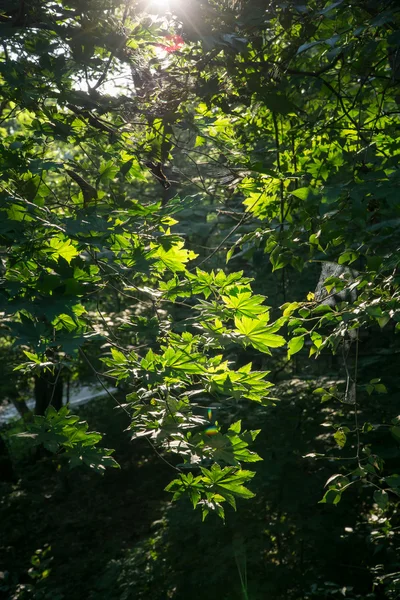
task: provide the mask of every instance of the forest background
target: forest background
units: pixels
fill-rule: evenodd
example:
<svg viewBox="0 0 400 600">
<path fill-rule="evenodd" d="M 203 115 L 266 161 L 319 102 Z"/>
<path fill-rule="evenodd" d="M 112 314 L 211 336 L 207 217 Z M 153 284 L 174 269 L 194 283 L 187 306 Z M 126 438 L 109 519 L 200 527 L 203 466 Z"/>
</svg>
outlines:
<svg viewBox="0 0 400 600">
<path fill-rule="evenodd" d="M 220 599 L 399 598 L 400 585 L 398 538 L 400 420 L 396 400 L 399 321 L 400 204 L 399 200 L 400 8 L 395 0 L 290 0 L 267 3 L 261 0 L 131 0 L 3 0 L 0 4 L 0 221 L 1 401 L 15 404 L 21 417 L 0 429 L 1 504 L 0 591 L 6 599 L 179 599 L 210 597 Z M 67 404 L 77 385 L 97 383 L 107 395 L 74 412 Z M 31 396 L 36 402 L 32 412 L 26 402 Z"/>
</svg>

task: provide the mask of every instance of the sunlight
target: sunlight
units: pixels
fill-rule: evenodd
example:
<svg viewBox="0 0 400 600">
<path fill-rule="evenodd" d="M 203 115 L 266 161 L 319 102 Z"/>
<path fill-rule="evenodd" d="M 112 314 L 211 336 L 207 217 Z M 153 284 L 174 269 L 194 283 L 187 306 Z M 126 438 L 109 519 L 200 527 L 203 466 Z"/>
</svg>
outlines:
<svg viewBox="0 0 400 600">
<path fill-rule="evenodd" d="M 146 9 L 150 12 L 156 12 L 159 14 L 165 13 L 169 11 L 170 9 L 170 0 L 149 0 L 146 5 Z"/>
</svg>

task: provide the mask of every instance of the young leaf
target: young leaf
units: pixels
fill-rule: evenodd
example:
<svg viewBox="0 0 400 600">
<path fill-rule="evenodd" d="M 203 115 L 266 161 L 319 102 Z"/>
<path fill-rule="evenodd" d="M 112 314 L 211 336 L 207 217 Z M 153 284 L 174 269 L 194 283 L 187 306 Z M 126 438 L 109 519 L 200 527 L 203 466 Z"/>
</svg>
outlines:
<svg viewBox="0 0 400 600">
<path fill-rule="evenodd" d="M 291 339 L 288 343 L 288 358 L 300 351 L 303 348 L 305 339 L 304 340 L 304 335 L 296 337 L 295 337 Z"/>
</svg>

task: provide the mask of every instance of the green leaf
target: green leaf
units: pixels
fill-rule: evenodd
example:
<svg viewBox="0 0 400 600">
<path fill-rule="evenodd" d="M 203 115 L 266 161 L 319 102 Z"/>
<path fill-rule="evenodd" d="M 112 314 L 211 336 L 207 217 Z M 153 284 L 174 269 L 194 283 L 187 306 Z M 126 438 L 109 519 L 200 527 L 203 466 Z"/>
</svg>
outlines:
<svg viewBox="0 0 400 600">
<path fill-rule="evenodd" d="M 113 180 L 116 176 L 120 169 L 117 165 L 114 164 L 112 160 L 109 160 L 101 166 L 99 170 L 100 176 L 100 182 L 104 182 L 108 180 Z"/>
<path fill-rule="evenodd" d="M 323 498 L 318 502 L 320 503 L 324 503 L 336 505 L 340 502 L 341 498 L 341 492 L 334 488 L 330 488 L 325 494 Z"/>
<path fill-rule="evenodd" d="M 111 352 L 113 360 L 116 364 L 120 365 L 124 365 L 127 363 L 127 359 L 125 355 L 119 350 L 115 348 L 111 348 Z"/>
<path fill-rule="evenodd" d="M 32 353 L 28 351 L 24 350 L 24 354 L 32 361 L 39 365 L 41 364 L 41 360 L 40 359 L 36 353 Z"/>
<path fill-rule="evenodd" d="M 390 488 L 400 488 L 400 476 L 399 474 L 395 474 L 385 478 L 385 481 Z"/>
<path fill-rule="evenodd" d="M 378 323 L 381 328 L 383 328 L 388 324 L 390 320 L 390 316 L 388 315 L 384 315 L 378 319 Z"/>
<path fill-rule="evenodd" d="M 228 308 L 232 309 L 235 315 L 242 316 L 246 316 L 251 318 L 255 318 L 259 315 L 267 312 L 267 307 L 263 306 L 264 297 L 259 295 L 254 295 L 250 289 L 239 287 L 235 287 L 229 290 L 229 295 L 222 295 L 221 297 Z"/>
<path fill-rule="evenodd" d="M 256 453 L 248 449 L 249 444 L 253 442 L 260 430 L 240 433 L 240 421 L 229 428 L 227 435 L 223 435 L 218 433 L 205 440 L 205 446 L 213 449 L 213 459 L 219 462 L 222 461 L 230 465 L 240 465 L 241 462 L 257 462 L 262 460 Z"/>
<path fill-rule="evenodd" d="M 350 264 L 354 262 L 354 261 L 358 259 L 359 255 L 358 253 L 350 250 L 348 250 L 339 256 L 338 263 L 339 265 L 346 264 Z"/>
<path fill-rule="evenodd" d="M 287 317 L 291 316 L 293 312 L 303 305 L 302 304 L 298 302 L 293 302 L 291 303 L 287 303 L 281 307 L 283 310 L 283 316 Z"/>
<path fill-rule="evenodd" d="M 302 187 L 292 191 L 291 194 L 301 200 L 306 200 L 311 196 L 313 196 L 314 192 L 313 188 L 307 187 Z"/>
<path fill-rule="evenodd" d="M 162 356 L 161 359 L 165 369 L 170 369 L 173 371 L 181 372 L 183 374 L 201 374 L 205 372 L 205 368 L 201 363 L 205 364 L 205 357 L 199 353 L 192 353 L 189 347 L 187 350 L 175 349 L 171 347 L 166 350 Z"/>
<path fill-rule="evenodd" d="M 310 335 L 312 341 L 314 345 L 317 349 L 320 349 L 323 343 L 323 339 L 321 335 L 322 334 L 317 333 L 319 332 L 313 331 Z"/>
<path fill-rule="evenodd" d="M 297 55 L 301 54 L 301 53 L 305 52 L 309 49 L 316 46 L 321 44 L 323 42 L 319 41 L 313 41 L 315 42 L 310 42 L 302 44 L 298 49 L 297 51 Z"/>
<path fill-rule="evenodd" d="M 229 428 L 229 430 L 237 434 L 239 434 L 241 430 L 241 420 L 231 424 Z"/>
<path fill-rule="evenodd" d="M 385 385 L 380 383 L 379 384 L 375 384 L 374 387 L 375 391 L 380 394 L 385 394 L 387 393 L 387 389 Z"/>
<path fill-rule="evenodd" d="M 235 317 L 235 325 L 238 332 L 244 336 L 245 344 L 249 344 L 262 352 L 270 354 L 269 348 L 273 347 L 274 348 L 285 345 L 285 340 L 282 336 L 273 334 L 276 329 L 272 326 L 267 324 L 269 320 L 269 316 L 262 315 L 261 317 L 253 319 L 246 317 Z"/>
<path fill-rule="evenodd" d="M 340 448 L 342 448 L 345 446 L 347 438 L 345 433 L 342 428 L 339 428 L 338 431 L 336 431 L 333 437 Z"/>
<path fill-rule="evenodd" d="M 107 467 L 118 468 L 118 464 L 111 456 L 113 450 L 97 447 L 102 438 L 101 434 L 94 432 L 89 432 L 87 422 L 79 421 L 79 417 L 72 415 L 66 405 L 57 412 L 51 404 L 46 411 L 45 416 L 34 416 L 32 421 L 28 423 L 28 432 L 20 436 L 31 441 L 35 445 L 43 445 L 49 452 L 58 453 L 61 449 L 65 452 L 61 455 L 66 458 L 71 468 L 84 465 L 102 474 Z"/>
<path fill-rule="evenodd" d="M 300 351 L 303 348 L 305 339 L 303 334 L 302 336 L 295 337 L 291 339 L 288 343 L 288 358 Z"/>
<path fill-rule="evenodd" d="M 383 490 L 375 490 L 373 495 L 375 503 L 377 504 L 379 508 L 383 511 L 387 508 L 389 502 L 389 498 L 387 492 Z"/>
<path fill-rule="evenodd" d="M 184 242 L 176 242 L 178 243 L 173 243 L 169 249 L 164 249 L 164 247 L 160 246 L 154 251 L 152 255 L 158 258 L 161 264 L 174 273 L 176 272 L 185 271 L 187 262 L 197 257 L 197 254 L 184 248 Z"/>
<path fill-rule="evenodd" d="M 50 250 L 49 253 L 53 259 L 63 258 L 70 265 L 71 260 L 77 256 L 78 256 L 79 252 L 69 239 L 64 239 L 60 237 L 55 237 L 50 240 L 49 245 Z"/>
</svg>

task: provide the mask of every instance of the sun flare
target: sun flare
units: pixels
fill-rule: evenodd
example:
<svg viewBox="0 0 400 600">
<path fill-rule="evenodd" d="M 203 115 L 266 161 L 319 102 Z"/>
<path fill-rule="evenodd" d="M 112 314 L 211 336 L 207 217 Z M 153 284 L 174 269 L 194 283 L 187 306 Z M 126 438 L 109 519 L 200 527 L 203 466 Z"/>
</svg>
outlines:
<svg viewBox="0 0 400 600">
<path fill-rule="evenodd" d="M 146 5 L 146 9 L 150 12 L 155 12 L 159 14 L 165 13 L 169 11 L 171 7 L 170 6 L 171 3 L 170 0 L 148 0 L 147 4 Z"/>
</svg>

